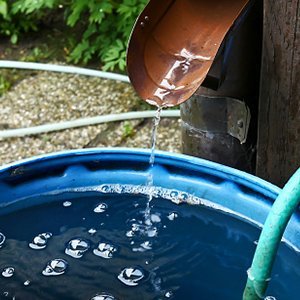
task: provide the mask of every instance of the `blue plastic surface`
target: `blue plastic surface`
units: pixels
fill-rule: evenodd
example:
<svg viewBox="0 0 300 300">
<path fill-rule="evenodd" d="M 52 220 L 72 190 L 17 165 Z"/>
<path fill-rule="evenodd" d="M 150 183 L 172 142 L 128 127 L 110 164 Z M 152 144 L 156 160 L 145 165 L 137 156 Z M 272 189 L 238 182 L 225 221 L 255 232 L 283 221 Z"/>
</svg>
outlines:
<svg viewBox="0 0 300 300">
<path fill-rule="evenodd" d="M 20 208 L 27 206 L 26 198 L 47 193 L 58 193 L 66 189 L 84 187 L 98 186 L 102 184 L 126 184 L 141 185 L 145 184 L 149 168 L 149 150 L 111 149 L 105 149 L 95 149 L 70 151 L 41 156 L 4 166 L 0 170 L 0 210 L 9 211 L 11 205 Z M 263 224 L 273 202 L 281 189 L 261 179 L 235 169 L 201 159 L 188 156 L 157 151 L 153 170 L 154 174 L 154 185 L 166 188 L 181 190 L 211 201 L 235 212 L 239 215 L 257 224 Z M 300 225 L 298 211 L 292 218 L 289 224 L 284 237 L 295 248 L 300 249 Z"/>
</svg>

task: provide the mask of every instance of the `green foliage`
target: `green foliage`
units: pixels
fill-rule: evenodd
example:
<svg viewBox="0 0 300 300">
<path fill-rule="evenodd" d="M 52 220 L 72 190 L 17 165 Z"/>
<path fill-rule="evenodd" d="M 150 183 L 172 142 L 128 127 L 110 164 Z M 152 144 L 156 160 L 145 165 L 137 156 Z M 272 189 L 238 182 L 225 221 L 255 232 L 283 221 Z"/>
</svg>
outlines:
<svg viewBox="0 0 300 300">
<path fill-rule="evenodd" d="M 67 26 L 73 29 L 74 34 L 68 38 L 72 43 L 68 60 L 77 63 L 86 63 L 95 58 L 100 59 L 103 65 L 103 70 L 112 70 L 116 68 L 124 71 L 125 67 L 126 45 L 133 25 L 135 20 L 142 9 L 147 4 L 148 0 L 45 0 L 19 0 L 15 1 L 5 0 L 0 0 L 0 34 L 5 35 L 10 37 L 12 43 L 17 43 L 19 37 L 23 32 L 27 32 L 33 30 L 38 30 L 39 22 L 58 9 L 64 9 L 64 21 Z"/>
<path fill-rule="evenodd" d="M 135 133 L 134 129 L 131 123 L 126 121 L 124 124 L 122 138 L 125 138 L 132 137 Z"/>
<path fill-rule="evenodd" d="M 9 90 L 9 89 L 11 85 L 10 83 L 4 76 L 0 74 L 0 96 L 8 90 Z"/>
</svg>

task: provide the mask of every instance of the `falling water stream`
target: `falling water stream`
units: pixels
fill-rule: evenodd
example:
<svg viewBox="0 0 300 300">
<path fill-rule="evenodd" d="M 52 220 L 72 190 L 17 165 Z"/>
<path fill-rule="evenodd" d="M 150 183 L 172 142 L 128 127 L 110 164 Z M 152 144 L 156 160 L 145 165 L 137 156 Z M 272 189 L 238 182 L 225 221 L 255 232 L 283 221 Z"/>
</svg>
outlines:
<svg viewBox="0 0 300 300">
<path fill-rule="evenodd" d="M 148 173 L 146 185 L 149 189 L 149 196 L 145 211 L 145 224 L 151 226 L 152 224 L 150 215 L 151 209 L 151 203 L 153 196 L 153 175 L 152 170 L 154 165 L 155 159 L 155 150 L 156 146 L 157 132 L 159 125 L 161 117 L 161 112 L 163 108 L 162 107 L 158 107 L 156 114 L 153 120 L 153 124 L 151 138 L 151 150 L 149 162 L 149 173 Z"/>
</svg>

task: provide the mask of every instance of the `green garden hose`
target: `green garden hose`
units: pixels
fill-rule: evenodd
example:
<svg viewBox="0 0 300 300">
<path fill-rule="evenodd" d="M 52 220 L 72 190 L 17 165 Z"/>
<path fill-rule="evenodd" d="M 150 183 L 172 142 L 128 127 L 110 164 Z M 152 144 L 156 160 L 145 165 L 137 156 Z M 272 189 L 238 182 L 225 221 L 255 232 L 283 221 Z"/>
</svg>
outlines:
<svg viewBox="0 0 300 300">
<path fill-rule="evenodd" d="M 274 203 L 272 208 L 267 218 L 260 236 L 259 241 L 254 256 L 251 267 L 248 272 L 248 279 L 243 296 L 243 300 L 256 300 L 263 299 L 271 276 L 272 268 L 281 239 L 288 223 L 293 213 L 300 203 L 300 167 L 286 184 Z"/>
</svg>

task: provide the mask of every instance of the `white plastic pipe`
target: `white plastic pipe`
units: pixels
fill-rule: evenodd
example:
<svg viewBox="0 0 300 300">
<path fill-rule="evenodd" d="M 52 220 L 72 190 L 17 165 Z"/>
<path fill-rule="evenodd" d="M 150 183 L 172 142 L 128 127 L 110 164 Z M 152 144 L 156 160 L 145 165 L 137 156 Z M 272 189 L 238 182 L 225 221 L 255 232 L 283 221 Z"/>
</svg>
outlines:
<svg viewBox="0 0 300 300">
<path fill-rule="evenodd" d="M 129 83 L 130 81 L 128 76 L 123 75 L 109 72 L 105 72 L 91 69 L 76 67 L 51 64 L 24 62 L 0 60 L 0 68 L 22 69 L 33 70 L 48 71 L 64 73 L 80 74 L 81 75 L 91 76 L 114 80 L 121 81 Z"/>
<path fill-rule="evenodd" d="M 0 131 L 0 138 L 6 138 L 19 137 L 28 135 L 32 135 L 56 131 L 73 128 L 104 123 L 117 121 L 121 121 L 135 119 L 148 118 L 152 118 L 156 115 L 156 111 L 140 111 L 138 112 L 132 112 L 106 115 L 94 117 L 85 118 L 69 121 L 61 122 L 53 124 L 48 124 L 37 126 L 32 127 L 15 129 L 11 129 Z M 166 110 L 161 112 L 161 117 L 180 117 L 180 110 Z"/>
</svg>

